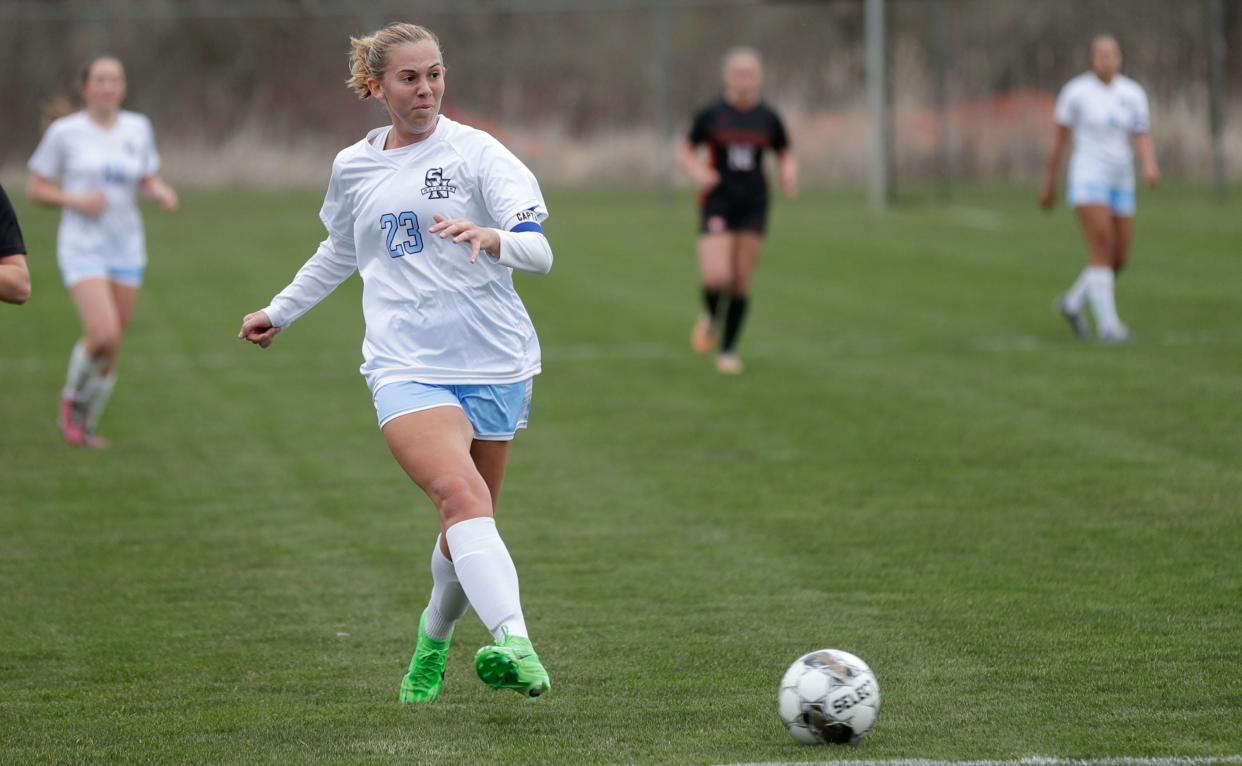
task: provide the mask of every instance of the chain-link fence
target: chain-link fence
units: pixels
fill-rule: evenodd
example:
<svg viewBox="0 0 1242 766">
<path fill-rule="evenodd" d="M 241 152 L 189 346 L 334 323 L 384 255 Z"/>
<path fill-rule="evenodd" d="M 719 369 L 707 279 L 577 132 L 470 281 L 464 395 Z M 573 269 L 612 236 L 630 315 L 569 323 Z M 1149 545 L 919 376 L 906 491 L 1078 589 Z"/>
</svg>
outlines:
<svg viewBox="0 0 1242 766">
<path fill-rule="evenodd" d="M 90 2 L 0 2 L 0 57 L 5 75 L 0 95 L 0 165 L 18 171 L 39 137 L 41 114 L 58 97 L 73 97 L 80 65 L 91 55 L 108 50 L 126 62 L 130 86 L 128 107 L 151 115 L 166 159 L 166 174 L 183 183 L 321 183 L 333 152 L 385 118 L 375 105 L 359 103 L 343 85 L 348 38 L 394 19 L 418 21 L 440 34 L 449 70 L 445 113 L 496 133 L 550 183 L 668 182 L 676 178 L 671 157 L 693 110 L 719 93 L 719 54 L 741 42 L 759 48 L 766 58 L 766 98 L 785 114 L 809 183 L 854 183 L 864 179 L 872 125 L 866 107 L 862 2 L 694 2 L 486 0 L 392 6 L 319 0 L 218 0 L 214 3 L 105 0 Z M 1029 178 L 1039 172 L 1050 139 L 1052 102 L 1060 85 L 1085 68 L 1089 39 L 1099 31 L 1113 32 L 1125 46 L 1125 71 L 1144 85 L 1151 98 L 1156 142 L 1166 175 L 1203 178 L 1211 173 L 1208 37 L 1219 33 L 1224 38 L 1224 145 L 1232 174 L 1242 166 L 1242 1 L 1223 0 L 1219 19 L 1209 16 L 1210 0 L 889 0 L 888 25 L 896 171 L 901 183 L 931 180 L 939 170 L 968 181 Z"/>
</svg>

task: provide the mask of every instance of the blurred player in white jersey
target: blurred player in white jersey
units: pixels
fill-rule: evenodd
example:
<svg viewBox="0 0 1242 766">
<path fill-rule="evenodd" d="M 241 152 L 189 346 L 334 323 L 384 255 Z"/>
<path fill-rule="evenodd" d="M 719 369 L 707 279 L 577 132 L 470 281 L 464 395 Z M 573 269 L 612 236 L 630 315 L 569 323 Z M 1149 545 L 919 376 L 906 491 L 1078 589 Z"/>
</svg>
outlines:
<svg viewBox="0 0 1242 766">
<path fill-rule="evenodd" d="M 475 653 L 475 668 L 485 683 L 534 697 L 550 689 L 548 676 L 531 645 L 522 613 L 516 569 L 493 520 L 514 432 L 526 426 L 534 377 L 541 369 L 540 345 L 526 310 L 513 287 L 512 272 L 548 273 L 553 255 L 540 225 L 548 214 L 537 180 L 514 155 L 488 134 L 439 115 L 446 70 L 437 38 L 423 27 L 399 22 L 353 42 L 350 87 L 361 97 L 383 101 L 390 123 L 337 154 L 320 217 L 329 235 L 292 281 L 265 309 L 245 316 L 240 336 L 263 347 L 357 270 L 362 277 L 365 330 L 362 372 L 372 392 L 380 427 L 395 459 L 436 505 L 442 528 L 432 552 L 433 592 L 419 622 L 417 646 L 398 695 L 401 702 L 430 703 L 439 696 L 454 624 L 471 605 L 496 641 Z"/>
<path fill-rule="evenodd" d="M 138 192 L 169 210 L 177 209 L 177 193 L 157 175 L 160 163 L 150 121 L 143 115 L 120 109 L 127 91 L 123 67 L 115 57 L 99 57 L 88 63 L 81 74 L 81 91 L 86 108 L 51 122 L 29 162 L 28 198 L 36 202 L 63 209 L 58 235 L 58 264 L 77 311 L 84 332 L 72 351 L 60 408 L 60 429 L 65 439 L 74 446 L 103 447 L 106 442 L 95 435 L 95 426 L 115 385 L 117 356 L 137 299 L 147 259 L 143 221 L 134 198 Z"/>
<path fill-rule="evenodd" d="M 1149 107 L 1145 91 L 1137 82 L 1119 73 L 1123 57 L 1118 42 L 1107 34 L 1095 37 L 1090 48 L 1090 70 L 1067 83 L 1058 96 L 1055 109 L 1056 131 L 1054 144 L 1040 198 L 1041 206 L 1049 210 L 1054 204 L 1057 175 L 1071 130 L 1075 146 L 1069 162 L 1067 200 L 1075 209 L 1088 246 L 1090 262 L 1067 293 L 1060 298 L 1060 310 L 1079 338 L 1090 334 L 1084 313 L 1090 304 L 1100 341 L 1121 342 L 1129 339 L 1129 330 L 1117 314 L 1114 293 L 1115 276 L 1125 267 L 1131 245 L 1135 208 L 1135 182 L 1131 142 L 1138 153 L 1146 180 L 1154 186 L 1160 175 L 1151 141 Z"/>
</svg>

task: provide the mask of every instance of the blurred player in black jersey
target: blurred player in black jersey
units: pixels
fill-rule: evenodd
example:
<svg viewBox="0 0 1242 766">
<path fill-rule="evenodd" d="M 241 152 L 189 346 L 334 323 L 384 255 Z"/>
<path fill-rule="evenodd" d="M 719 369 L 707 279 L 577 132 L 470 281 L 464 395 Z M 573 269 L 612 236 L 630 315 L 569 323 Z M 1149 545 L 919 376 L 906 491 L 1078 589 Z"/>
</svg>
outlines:
<svg viewBox="0 0 1242 766">
<path fill-rule="evenodd" d="M 20 227 L 9 199 L 2 186 L 0 186 L 0 301 L 16 304 L 25 303 L 31 295 L 30 280 L 26 262 L 26 250 Z"/>
<path fill-rule="evenodd" d="M 764 151 L 770 149 L 777 155 L 780 181 L 786 195 L 792 199 L 797 194 L 797 167 L 785 128 L 777 114 L 758 98 L 763 78 L 760 54 L 749 48 L 735 48 L 725 55 L 723 65 L 724 97 L 698 113 L 680 155 L 681 165 L 700 187 L 701 219 L 698 251 L 705 309 L 693 328 L 692 345 L 699 354 L 711 351 L 718 327 L 722 332 L 716 362 L 718 372 L 737 375 L 743 369 L 736 348 L 747 307 L 750 281 L 759 257 L 766 227 L 768 192 L 762 163 Z M 698 149 L 707 146 L 701 159 Z"/>
</svg>

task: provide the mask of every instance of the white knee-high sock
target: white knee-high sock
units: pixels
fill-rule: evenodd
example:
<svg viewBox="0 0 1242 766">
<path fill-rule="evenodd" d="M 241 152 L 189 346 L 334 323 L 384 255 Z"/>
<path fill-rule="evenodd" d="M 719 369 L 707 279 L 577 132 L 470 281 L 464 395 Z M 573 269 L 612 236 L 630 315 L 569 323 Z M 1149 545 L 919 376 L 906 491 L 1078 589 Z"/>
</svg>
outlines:
<svg viewBox="0 0 1242 766">
<path fill-rule="evenodd" d="M 105 375 L 94 375 L 89 378 L 83 389 L 82 399 L 86 404 L 86 425 L 89 431 L 93 432 L 116 384 L 117 377 L 115 371 Z"/>
<path fill-rule="evenodd" d="M 1087 298 L 1090 267 L 1085 267 L 1069 290 L 1064 294 L 1064 307 L 1072 313 L 1076 314 L 1082 311 Z"/>
<path fill-rule="evenodd" d="M 1122 325 L 1116 310 L 1114 294 L 1114 271 L 1108 267 L 1092 266 L 1087 269 L 1088 273 L 1087 295 L 1095 318 L 1097 329 L 1101 334 L 1113 333 Z"/>
<path fill-rule="evenodd" d="M 445 531 L 456 575 L 472 607 L 494 637 L 500 640 L 503 627 L 510 635 L 528 637 L 520 603 L 518 577 L 512 560 L 492 518 L 478 517 L 454 524 Z"/>
<path fill-rule="evenodd" d="M 454 564 L 442 554 L 439 535 L 431 557 L 431 568 L 433 579 L 433 585 L 426 613 L 424 628 L 429 637 L 442 642 L 451 636 L 455 623 L 465 614 L 470 604 L 456 574 Z"/>
<path fill-rule="evenodd" d="M 92 379 L 98 376 L 104 362 L 103 357 L 91 358 L 88 354 L 84 344 L 80 339 L 75 345 L 71 353 L 67 373 L 64 395 L 77 402 L 84 402 L 85 388 Z"/>
</svg>

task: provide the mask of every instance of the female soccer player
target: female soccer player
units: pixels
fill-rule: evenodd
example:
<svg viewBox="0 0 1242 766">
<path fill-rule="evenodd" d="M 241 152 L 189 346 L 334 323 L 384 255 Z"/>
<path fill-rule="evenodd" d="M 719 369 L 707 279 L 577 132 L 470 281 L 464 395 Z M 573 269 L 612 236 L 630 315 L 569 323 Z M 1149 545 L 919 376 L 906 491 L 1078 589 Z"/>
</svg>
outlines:
<svg viewBox="0 0 1242 766">
<path fill-rule="evenodd" d="M 177 193 L 157 175 L 160 162 L 150 122 L 145 116 L 120 109 L 127 91 L 122 63 L 113 57 L 99 57 L 86 64 L 81 74 L 81 92 L 86 109 L 53 121 L 29 161 L 28 197 L 33 201 L 63 209 L 58 235 L 58 261 L 64 282 L 70 292 L 85 334 L 72 349 L 60 410 L 60 429 L 66 441 L 75 446 L 102 447 L 107 443 L 95 435 L 95 427 L 116 382 L 115 362 L 133 312 L 147 259 L 142 217 L 135 203 L 136 192 L 156 201 L 169 212 L 177 208 Z"/>
<path fill-rule="evenodd" d="M 737 375 L 744 368 L 735 350 L 746 312 L 752 275 L 759 258 L 766 226 L 768 193 L 762 162 L 764 149 L 772 149 L 778 158 L 779 177 L 786 196 L 793 198 L 797 193 L 797 166 L 785 128 L 776 112 L 759 99 L 763 67 L 758 53 L 749 48 L 737 48 L 726 54 L 723 64 L 724 97 L 698 113 L 680 153 L 680 164 L 700 188 L 701 217 L 698 253 L 705 311 L 695 323 L 692 333 L 692 347 L 701 354 L 712 349 L 723 295 L 729 296 L 716 363 L 718 372 Z M 707 145 L 706 161 L 699 160 L 697 148 Z"/>
<path fill-rule="evenodd" d="M 265 309 L 245 316 L 239 336 L 266 348 L 276 336 L 357 270 L 362 277 L 365 330 L 362 372 L 371 389 L 380 427 L 394 458 L 437 507 L 442 531 L 431 554 L 432 592 L 419 623 L 417 645 L 399 693 L 400 702 L 432 702 L 439 696 L 454 624 L 471 605 L 496 640 L 476 652 L 475 667 L 484 683 L 534 697 L 550 689 L 548 676 L 531 645 L 524 620 L 514 564 L 493 520 L 514 432 L 526 426 L 534 377 L 540 370 L 540 347 L 528 314 L 513 287 L 512 270 L 544 274 L 551 269 L 552 252 L 540 225 L 548 214 L 536 179 L 515 156 L 488 134 L 439 115 L 447 72 L 436 36 L 421 26 L 397 22 L 352 43 L 349 85 L 361 99 L 373 98 L 385 104 L 390 123 L 337 154 L 320 217 L 329 234 L 291 283 Z"/>
<path fill-rule="evenodd" d="M 1141 85 L 1119 73 L 1123 57 L 1118 42 L 1110 35 L 1099 35 L 1091 42 L 1090 71 L 1077 76 L 1063 87 L 1055 104 L 1056 135 L 1039 203 L 1046 210 L 1053 206 L 1058 172 L 1070 132 L 1074 133 L 1074 148 L 1070 159 L 1067 189 L 1068 203 L 1074 207 L 1089 249 L 1089 264 L 1060 301 L 1060 310 L 1077 336 L 1085 338 L 1090 332 L 1083 314 L 1086 303 L 1092 307 L 1099 339 L 1105 342 L 1125 342 L 1130 333 L 1117 314 L 1114 295 L 1114 278 L 1126 264 L 1132 240 L 1133 217 L 1135 212 L 1135 186 L 1131 140 L 1138 152 L 1148 184 L 1155 185 L 1160 176 L 1150 136 L 1150 122 L 1147 96 Z"/>
<path fill-rule="evenodd" d="M 9 199 L 2 186 L 0 186 L 0 301 L 15 304 L 23 304 L 30 298 L 31 286 L 26 260 L 26 250 L 20 226 Z"/>
</svg>

